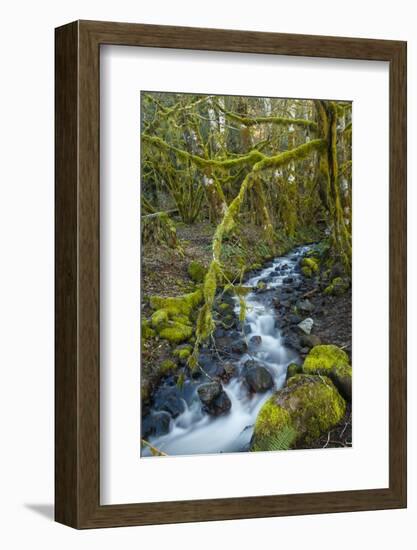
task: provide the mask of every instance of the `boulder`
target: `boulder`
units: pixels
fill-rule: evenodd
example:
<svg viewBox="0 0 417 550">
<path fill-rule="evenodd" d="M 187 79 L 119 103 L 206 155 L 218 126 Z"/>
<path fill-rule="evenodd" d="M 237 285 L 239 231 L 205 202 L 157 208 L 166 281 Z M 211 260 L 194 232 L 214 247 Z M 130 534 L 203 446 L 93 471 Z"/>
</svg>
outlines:
<svg viewBox="0 0 417 550">
<path fill-rule="evenodd" d="M 303 372 L 307 374 L 315 374 L 330 375 L 330 372 L 336 367 L 349 366 L 350 364 L 348 355 L 341 349 L 334 345 L 318 345 L 313 347 L 306 358 L 303 365 Z"/>
<path fill-rule="evenodd" d="M 301 373 L 302 371 L 302 365 L 299 365 L 295 363 L 292 363 L 288 365 L 286 373 L 286 380 L 290 379 L 291 377 Z"/>
<path fill-rule="evenodd" d="M 255 288 L 257 292 L 262 292 L 266 290 L 267 288 L 267 283 L 266 285 L 265 281 L 259 280 Z"/>
<path fill-rule="evenodd" d="M 144 418 L 142 422 L 142 438 L 147 439 L 152 436 L 158 437 L 165 434 L 169 432 L 171 419 L 170 415 L 166 412 L 158 412 L 156 413 L 152 413 Z"/>
<path fill-rule="evenodd" d="M 300 264 L 302 268 L 308 268 L 312 274 L 316 273 L 319 271 L 319 267 L 317 259 L 310 257 L 305 257 L 301 260 Z"/>
<path fill-rule="evenodd" d="M 239 341 L 233 341 L 232 345 L 231 343 L 231 348 L 232 352 L 239 354 L 241 354 L 246 353 L 247 349 L 247 345 L 245 341 L 241 340 L 237 340 Z"/>
<path fill-rule="evenodd" d="M 222 377 L 224 380 L 229 381 L 236 373 L 236 367 L 233 363 L 229 362 L 225 362 L 223 365 L 224 370 L 224 374 Z"/>
<path fill-rule="evenodd" d="M 198 394 L 201 401 L 204 405 L 208 405 L 220 394 L 222 390 L 222 386 L 219 382 L 213 381 L 215 382 L 211 382 L 205 383 L 198 387 Z"/>
<path fill-rule="evenodd" d="M 231 402 L 228 396 L 225 391 L 222 391 L 212 402 L 207 410 L 208 413 L 214 416 L 218 416 L 222 415 L 226 413 L 230 410 L 231 406 Z"/>
<path fill-rule="evenodd" d="M 308 348 L 309 351 L 312 348 L 321 344 L 321 340 L 320 339 L 317 335 L 311 334 L 302 334 L 300 337 L 300 345 L 304 348 Z"/>
<path fill-rule="evenodd" d="M 330 373 L 330 377 L 341 394 L 346 400 L 351 401 L 352 397 L 352 368 L 347 365 L 334 366 Z"/>
<path fill-rule="evenodd" d="M 308 445 L 341 421 L 346 411 L 346 403 L 330 379 L 326 377 L 313 375 L 296 374 L 289 379 L 286 386 L 274 394 L 262 407 L 257 417 L 251 444 L 252 449 L 256 446 L 256 450 L 268 450 L 268 442 L 270 438 L 276 436 L 285 429 L 291 428 L 297 433 L 293 444 L 299 446 Z"/>
<path fill-rule="evenodd" d="M 310 334 L 314 324 L 314 322 L 312 318 L 305 318 L 304 320 L 299 323 L 297 325 L 300 330 L 306 334 Z"/>
<path fill-rule="evenodd" d="M 283 340 L 283 344 L 286 346 L 298 351 L 301 347 L 300 342 L 299 335 L 297 334 L 292 330 L 290 330 L 284 335 Z"/>
<path fill-rule="evenodd" d="M 256 365 L 248 368 L 245 373 L 245 380 L 248 385 L 251 392 L 256 393 L 263 393 L 267 391 L 272 388 L 274 384 L 272 376 L 268 370 L 264 367 L 260 365 Z"/>
<path fill-rule="evenodd" d="M 200 399 L 206 412 L 214 416 L 218 416 L 229 411 L 231 407 L 231 401 L 223 389 L 221 384 L 215 381 L 200 385 L 197 391 Z"/>
<path fill-rule="evenodd" d="M 298 300 L 296 304 L 297 310 L 302 311 L 300 312 L 310 313 L 314 311 L 314 306 L 311 302 L 310 300 L 306 299 L 302 300 Z"/>
<path fill-rule="evenodd" d="M 169 413 L 174 419 L 185 411 L 186 407 L 184 400 L 181 396 L 180 391 L 177 387 L 172 387 L 168 388 L 162 388 L 155 396 L 155 410 Z"/>
<path fill-rule="evenodd" d="M 250 343 L 255 346 L 257 346 L 261 345 L 262 341 L 262 337 L 259 335 L 255 335 L 250 338 Z"/>
</svg>

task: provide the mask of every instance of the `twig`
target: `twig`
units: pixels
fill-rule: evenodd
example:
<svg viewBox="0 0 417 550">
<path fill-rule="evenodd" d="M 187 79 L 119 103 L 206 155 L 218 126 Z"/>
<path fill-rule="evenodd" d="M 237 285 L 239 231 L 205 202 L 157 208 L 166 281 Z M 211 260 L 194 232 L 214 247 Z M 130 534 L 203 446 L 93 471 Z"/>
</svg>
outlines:
<svg viewBox="0 0 417 550">
<path fill-rule="evenodd" d="M 142 438 L 142 443 L 149 448 L 153 456 L 170 456 L 149 443 L 147 440 L 143 439 Z"/>
<path fill-rule="evenodd" d="M 323 447 L 324 448 L 326 448 L 328 445 L 330 441 L 330 437 L 331 431 L 330 432 L 329 430 L 328 435 L 327 441 Z"/>
<path fill-rule="evenodd" d="M 349 418 L 347 422 L 346 422 L 344 427 L 341 433 L 340 432 L 340 437 L 342 437 L 345 431 L 351 420 L 351 416 L 349 416 Z"/>
<path fill-rule="evenodd" d="M 306 298 L 310 297 L 317 293 L 319 291 L 316 287 L 315 289 L 313 289 L 302 295 L 303 300 L 305 298 Z"/>
</svg>

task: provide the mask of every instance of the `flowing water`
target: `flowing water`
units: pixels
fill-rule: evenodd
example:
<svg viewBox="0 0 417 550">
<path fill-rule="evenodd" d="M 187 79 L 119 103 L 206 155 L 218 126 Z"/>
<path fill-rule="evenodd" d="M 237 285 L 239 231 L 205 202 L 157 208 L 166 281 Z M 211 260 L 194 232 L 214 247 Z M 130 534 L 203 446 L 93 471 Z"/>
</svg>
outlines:
<svg viewBox="0 0 417 550">
<path fill-rule="evenodd" d="M 284 279 L 292 279 L 291 284 L 296 285 L 300 278 L 298 265 L 300 259 L 310 247 L 306 246 L 295 249 L 286 256 L 280 257 L 269 263 L 267 267 L 245 282 L 245 286 L 254 287 L 254 291 L 248 293 L 244 299 L 246 303 L 246 316 L 243 328 L 248 340 L 248 352 L 242 355 L 237 363 L 237 374 L 223 387 L 231 402 L 231 410 L 221 417 L 213 417 L 203 411 L 197 390 L 202 381 L 186 380 L 182 392 L 184 399 L 185 411 L 171 421 L 170 431 L 165 435 L 149 439 L 152 444 L 169 455 L 187 455 L 246 451 L 249 447 L 255 421 L 260 408 L 272 393 L 284 385 L 287 366 L 298 358 L 296 353 L 283 345 L 281 334 L 272 300 L 276 289 L 284 284 Z M 274 379 L 274 388 L 265 393 L 249 394 L 245 380 L 239 375 L 247 359 L 254 359 L 268 369 Z M 252 336 L 261 336 L 261 343 L 255 346 L 251 343 Z M 260 281 L 266 285 L 261 292 L 255 290 Z M 236 298 L 235 311 L 239 315 L 239 304 Z"/>
</svg>

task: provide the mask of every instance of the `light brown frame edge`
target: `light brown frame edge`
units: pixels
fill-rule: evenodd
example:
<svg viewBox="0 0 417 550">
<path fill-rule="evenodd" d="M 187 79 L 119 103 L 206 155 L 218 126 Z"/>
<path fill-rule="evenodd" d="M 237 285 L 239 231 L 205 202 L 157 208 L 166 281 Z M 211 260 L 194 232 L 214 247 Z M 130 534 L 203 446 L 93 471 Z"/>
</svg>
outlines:
<svg viewBox="0 0 417 550">
<path fill-rule="evenodd" d="M 55 105 L 56 117 L 55 154 L 56 232 L 55 429 L 55 520 L 75 528 L 92 528 L 250 518 L 402 508 L 406 507 L 406 135 L 406 42 L 394 41 L 163 26 L 87 21 L 77 21 L 55 29 Z M 116 505 L 100 505 L 99 494 L 99 407 L 100 374 L 99 369 L 99 49 L 104 44 L 333 58 L 387 61 L 390 67 L 390 180 L 389 355 L 389 488 L 321 493 Z"/>
</svg>

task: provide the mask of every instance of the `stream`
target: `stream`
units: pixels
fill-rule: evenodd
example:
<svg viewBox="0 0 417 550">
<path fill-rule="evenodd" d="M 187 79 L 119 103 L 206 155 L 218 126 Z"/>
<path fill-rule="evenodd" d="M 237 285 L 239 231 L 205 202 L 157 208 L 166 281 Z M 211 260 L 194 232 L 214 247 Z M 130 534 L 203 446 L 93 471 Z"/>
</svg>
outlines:
<svg viewBox="0 0 417 550">
<path fill-rule="evenodd" d="M 173 381 L 168 380 L 158 389 L 150 416 L 161 414 L 161 410 L 168 410 L 172 417 L 164 417 L 169 423 L 168 433 L 148 437 L 150 443 L 168 455 L 185 455 L 219 453 L 241 452 L 249 449 L 255 421 L 259 410 L 272 393 L 281 388 L 285 382 L 287 366 L 291 363 L 300 359 L 296 351 L 284 345 L 281 329 L 273 300 L 280 291 L 288 292 L 301 284 L 299 261 L 312 246 L 308 245 L 295 248 L 285 256 L 279 257 L 267 263 L 263 269 L 252 273 L 243 285 L 254 288 L 243 298 L 246 303 L 246 317 L 242 327 L 246 344 L 239 355 L 233 355 L 234 372 L 229 381 L 223 384 L 223 388 L 231 402 L 231 408 L 226 414 L 215 417 L 204 411 L 197 390 L 207 380 L 188 378 L 180 390 L 174 386 Z M 250 393 L 242 372 L 247 361 L 252 359 L 266 368 L 273 377 L 273 387 L 263 393 Z M 234 313 L 239 316 L 239 302 L 237 298 L 233 298 Z M 220 355 L 214 356 L 210 354 L 211 362 L 222 362 Z M 141 454 L 146 457 L 151 453 L 145 448 Z M 237 335 L 237 331 L 233 334 L 242 340 L 242 331 Z M 165 407 L 171 401 L 171 406 Z"/>
</svg>

